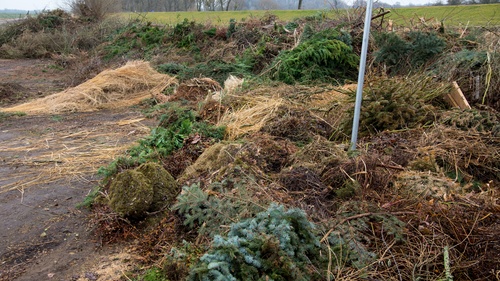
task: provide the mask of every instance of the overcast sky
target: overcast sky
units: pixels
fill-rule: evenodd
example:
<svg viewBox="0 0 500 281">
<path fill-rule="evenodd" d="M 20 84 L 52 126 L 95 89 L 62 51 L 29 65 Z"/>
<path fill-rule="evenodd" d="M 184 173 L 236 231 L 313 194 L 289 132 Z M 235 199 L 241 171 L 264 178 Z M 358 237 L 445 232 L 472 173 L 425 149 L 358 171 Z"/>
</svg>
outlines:
<svg viewBox="0 0 500 281">
<path fill-rule="evenodd" d="M 64 0 L 0 0 L 0 10 L 7 9 L 35 10 L 52 9 L 58 8 L 63 6 Z"/>
<path fill-rule="evenodd" d="M 35 10 L 52 9 L 64 7 L 67 0 L 0 0 L 0 10 L 7 9 Z M 391 4 L 394 4 L 399 1 L 402 5 L 406 5 L 410 3 L 422 5 L 433 1 L 431 0 L 380 0 L 383 2 Z M 345 1 L 349 4 L 352 4 L 354 2 L 351 0 Z M 305 2 L 309 0 L 304 0 Z"/>
</svg>

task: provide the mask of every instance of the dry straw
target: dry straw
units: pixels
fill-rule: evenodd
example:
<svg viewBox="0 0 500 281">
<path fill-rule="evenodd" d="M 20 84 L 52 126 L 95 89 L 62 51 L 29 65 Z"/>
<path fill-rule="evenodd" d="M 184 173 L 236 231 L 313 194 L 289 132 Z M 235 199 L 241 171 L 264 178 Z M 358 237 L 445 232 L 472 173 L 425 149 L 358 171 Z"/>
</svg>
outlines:
<svg viewBox="0 0 500 281">
<path fill-rule="evenodd" d="M 136 135 L 143 136 L 149 133 L 149 128 L 142 124 L 140 118 L 120 120 L 116 122 L 104 122 L 101 126 L 70 133 L 64 130 L 48 133 L 46 135 L 29 137 L 13 141 L 11 140 L 0 142 L 0 150 L 6 155 L 4 163 L 10 167 L 22 167 L 16 174 L 9 173 L 7 178 L 1 179 L 0 193 L 18 189 L 22 193 L 30 187 L 53 183 L 62 180 L 66 182 L 89 182 L 89 176 L 94 174 L 98 168 L 105 165 L 125 152 L 130 146 Z"/>
<path fill-rule="evenodd" d="M 250 133 L 257 132 L 267 123 L 267 121 L 274 117 L 280 106 L 286 102 L 281 97 L 272 97 L 258 96 L 253 99 L 248 101 L 249 102 L 235 111 L 225 115 L 222 117 L 221 124 L 226 126 L 226 137 L 230 140 L 234 140 L 242 136 Z"/>
<path fill-rule="evenodd" d="M 438 126 L 422 136 L 417 145 L 421 148 L 429 148 L 429 153 L 432 153 L 436 158 L 441 159 L 450 167 L 446 168 L 455 170 L 456 176 L 461 175 L 469 179 L 473 179 L 484 181 L 500 179 L 500 137 L 493 136 L 490 132 L 478 132 L 473 130 L 465 131 Z"/>
<path fill-rule="evenodd" d="M 223 115 L 220 124 L 226 126 L 227 139 L 234 140 L 245 135 L 260 131 L 267 123 L 278 115 L 281 107 L 292 108 L 299 106 L 304 106 L 317 113 L 326 116 L 331 109 L 333 105 L 339 102 L 344 104 L 348 96 L 330 88 L 282 85 L 274 87 L 260 87 L 249 92 L 230 90 L 225 93 L 222 101 L 232 107 L 233 110 Z M 235 88 L 239 87 L 243 81 L 234 81 L 237 86 Z M 339 113 L 336 111 L 334 119 L 338 119 Z M 330 123 L 331 120 L 324 120 Z"/>
<path fill-rule="evenodd" d="M 160 74 L 152 68 L 148 62 L 140 61 L 134 61 L 128 63 L 124 66 L 114 70 L 106 70 L 102 72 L 95 77 L 77 86 L 49 96 L 44 98 L 9 108 L 1 109 L 5 112 L 22 112 L 36 114 L 51 114 L 67 112 L 89 112 L 104 109 L 109 109 L 128 106 L 136 104 L 142 100 L 152 96 L 156 98 L 166 87 L 177 84 L 177 79 L 164 74 Z"/>
</svg>

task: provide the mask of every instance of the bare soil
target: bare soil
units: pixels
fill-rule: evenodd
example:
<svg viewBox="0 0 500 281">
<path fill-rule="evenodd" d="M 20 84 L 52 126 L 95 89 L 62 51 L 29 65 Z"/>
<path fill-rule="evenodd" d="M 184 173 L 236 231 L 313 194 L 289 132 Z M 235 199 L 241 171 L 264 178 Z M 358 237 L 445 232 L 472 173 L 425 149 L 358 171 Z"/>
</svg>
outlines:
<svg viewBox="0 0 500 281">
<path fill-rule="evenodd" d="M 139 108 L 123 108 L 114 110 L 89 113 L 72 113 L 60 115 L 28 116 L 12 116 L 0 120 L 0 240 L 0 280 L 118 280 L 130 264 L 130 253 L 122 252 L 120 244 L 111 248 L 103 246 L 93 235 L 88 223 L 89 210 L 77 206 L 99 181 L 96 172 L 99 166 L 105 165 L 148 132 L 153 120 L 143 119 Z M 57 92 L 64 88 L 64 82 L 73 73 L 61 70 L 50 60 L 0 60 L 0 107 L 16 104 Z"/>
</svg>

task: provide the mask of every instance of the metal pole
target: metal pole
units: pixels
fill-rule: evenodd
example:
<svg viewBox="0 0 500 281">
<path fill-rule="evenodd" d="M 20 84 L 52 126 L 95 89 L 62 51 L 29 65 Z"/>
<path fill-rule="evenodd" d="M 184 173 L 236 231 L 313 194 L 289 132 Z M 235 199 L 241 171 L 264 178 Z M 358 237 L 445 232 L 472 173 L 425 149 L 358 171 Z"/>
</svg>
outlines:
<svg viewBox="0 0 500 281">
<path fill-rule="evenodd" d="M 372 12 L 372 4 L 373 0 L 367 0 L 366 14 L 365 18 L 363 36 L 362 46 L 358 78 L 355 106 L 354 116 L 353 123 L 351 141 L 351 150 L 356 150 L 356 144 L 358 135 L 360 114 L 362 100 L 362 96 L 366 63 L 367 54 L 371 22 Z"/>
</svg>

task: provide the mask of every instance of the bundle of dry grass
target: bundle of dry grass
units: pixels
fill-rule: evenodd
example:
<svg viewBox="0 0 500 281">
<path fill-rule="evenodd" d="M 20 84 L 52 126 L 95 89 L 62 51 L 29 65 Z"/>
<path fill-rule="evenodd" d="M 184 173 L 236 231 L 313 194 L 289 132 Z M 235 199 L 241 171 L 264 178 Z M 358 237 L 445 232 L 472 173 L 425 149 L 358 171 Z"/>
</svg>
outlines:
<svg viewBox="0 0 500 281">
<path fill-rule="evenodd" d="M 235 111 L 225 115 L 222 117 L 221 124 L 226 126 L 226 137 L 230 140 L 234 140 L 247 134 L 257 132 L 271 119 L 274 117 L 281 105 L 286 101 L 279 97 L 256 96 L 252 100 L 248 100 L 247 104 L 243 106 Z"/>
<path fill-rule="evenodd" d="M 108 109 L 133 105 L 138 103 L 142 100 L 152 96 L 157 98 L 166 87 L 177 84 L 176 78 L 164 74 L 160 74 L 152 68 L 148 62 L 140 61 L 134 61 L 128 63 L 124 66 L 114 70 L 105 70 L 95 77 L 77 86 L 44 98 L 9 108 L 2 109 L 2 111 L 9 112 L 16 112 L 20 111 L 28 113 L 45 114 L 50 114 L 68 112 L 88 112 L 103 109 Z"/>
<path fill-rule="evenodd" d="M 457 181 L 461 176 L 465 181 L 474 180 L 478 180 L 483 182 L 494 181 L 500 181 L 500 137 L 493 136 L 490 132 L 464 131 L 438 126 L 422 136 L 418 145 L 421 150 L 428 147 L 428 153 L 434 155 L 439 164 L 449 171 L 453 171 Z"/>
<path fill-rule="evenodd" d="M 327 87 L 310 87 L 298 85 L 293 86 L 284 84 L 271 87 L 259 87 L 247 92 L 242 91 L 237 93 L 226 92 L 221 102 L 233 109 L 223 116 L 219 124 L 226 126 L 227 137 L 231 140 L 252 133 L 260 131 L 270 132 L 269 127 L 278 127 L 284 132 L 278 132 L 275 136 L 289 137 L 293 141 L 302 141 L 310 139 L 310 134 L 331 135 L 332 127 L 340 122 L 346 109 L 350 104 L 346 101 L 349 96 L 338 91 L 334 91 Z M 301 136 L 306 133 L 307 137 Z M 291 130 L 296 132 L 291 134 Z"/>
</svg>

